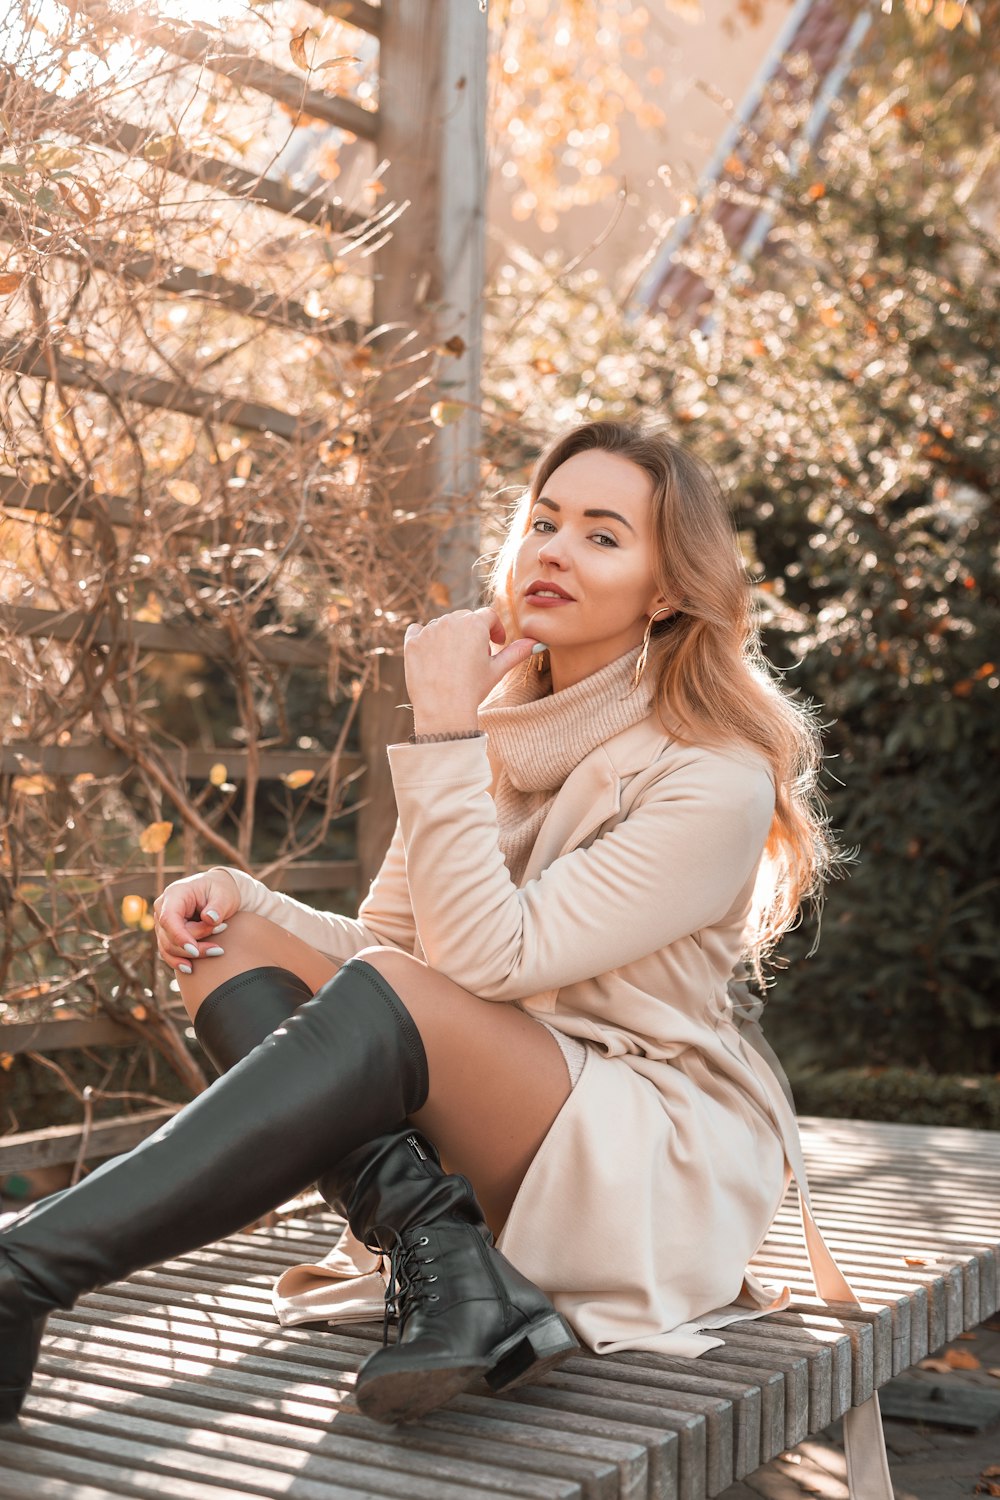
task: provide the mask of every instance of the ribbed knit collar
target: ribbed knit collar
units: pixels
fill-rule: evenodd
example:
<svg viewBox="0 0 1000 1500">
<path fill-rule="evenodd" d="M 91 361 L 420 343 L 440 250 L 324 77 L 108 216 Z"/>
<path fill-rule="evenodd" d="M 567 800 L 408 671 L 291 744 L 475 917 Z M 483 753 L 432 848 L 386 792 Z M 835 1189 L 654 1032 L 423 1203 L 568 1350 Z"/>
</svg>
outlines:
<svg viewBox="0 0 1000 1500">
<path fill-rule="evenodd" d="M 550 669 L 539 674 L 532 657 L 507 674 L 485 699 L 478 712 L 479 727 L 488 733 L 492 758 L 497 755 L 513 787 L 522 792 L 556 791 L 579 762 L 599 744 L 646 718 L 652 707 L 651 675 L 645 672 L 637 690 L 631 691 L 641 647 L 637 646 L 595 672 L 557 693 L 553 693 Z"/>
</svg>

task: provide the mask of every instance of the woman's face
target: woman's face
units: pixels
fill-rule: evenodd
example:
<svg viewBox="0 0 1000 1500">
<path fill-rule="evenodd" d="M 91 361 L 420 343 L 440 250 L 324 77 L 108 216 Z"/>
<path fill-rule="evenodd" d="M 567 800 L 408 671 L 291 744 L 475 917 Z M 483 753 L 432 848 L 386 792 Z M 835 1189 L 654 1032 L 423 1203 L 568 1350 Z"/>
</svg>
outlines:
<svg viewBox="0 0 1000 1500">
<path fill-rule="evenodd" d="M 529 528 L 520 545 L 514 566 L 513 587 L 519 635 L 538 639 L 548 645 L 554 692 L 568 687 L 642 643 L 650 614 L 669 605 L 654 581 L 651 529 L 652 482 L 643 469 L 622 456 L 599 449 L 573 455 L 552 473 L 530 510 Z M 554 584 L 571 598 L 559 604 L 533 598 L 530 591 L 537 582 Z"/>
</svg>

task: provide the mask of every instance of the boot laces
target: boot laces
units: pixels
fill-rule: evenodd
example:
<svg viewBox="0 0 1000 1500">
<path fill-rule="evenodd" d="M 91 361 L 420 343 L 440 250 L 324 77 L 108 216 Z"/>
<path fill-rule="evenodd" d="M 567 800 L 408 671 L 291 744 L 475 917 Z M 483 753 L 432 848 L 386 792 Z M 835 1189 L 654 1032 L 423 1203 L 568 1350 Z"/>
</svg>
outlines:
<svg viewBox="0 0 1000 1500">
<path fill-rule="evenodd" d="M 419 1255 L 419 1251 L 430 1243 L 426 1235 L 405 1245 L 400 1232 L 390 1229 L 395 1240 L 390 1253 L 390 1277 L 386 1292 L 383 1328 L 383 1347 L 387 1346 L 390 1315 L 396 1313 L 399 1319 L 396 1343 L 401 1341 L 404 1326 L 409 1313 L 423 1302 L 439 1301 L 439 1294 L 429 1292 L 427 1284 L 438 1280 L 437 1274 L 427 1274 L 422 1268 L 432 1263 L 436 1257 Z"/>
</svg>

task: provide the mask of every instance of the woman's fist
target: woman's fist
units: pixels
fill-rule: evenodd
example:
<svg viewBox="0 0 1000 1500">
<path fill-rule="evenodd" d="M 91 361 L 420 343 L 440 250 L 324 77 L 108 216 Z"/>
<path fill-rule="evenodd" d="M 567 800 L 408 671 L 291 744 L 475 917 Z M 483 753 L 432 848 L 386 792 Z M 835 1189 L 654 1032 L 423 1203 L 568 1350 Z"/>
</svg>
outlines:
<svg viewBox="0 0 1000 1500">
<path fill-rule="evenodd" d="M 410 622 L 404 634 L 404 675 L 414 716 L 415 733 L 476 729 L 479 706 L 503 676 L 531 655 L 537 642 L 535 637 L 520 637 L 505 645 L 506 631 L 498 612 L 489 605 L 475 610 L 459 609 L 425 623 Z M 503 648 L 491 654 L 491 643 Z"/>
<path fill-rule="evenodd" d="M 223 870 L 214 870 L 182 878 L 171 883 L 154 901 L 152 911 L 159 955 L 168 966 L 191 974 L 193 959 L 203 956 L 217 956 L 225 952 L 214 939 L 225 927 L 229 918 L 239 910 L 239 893 L 234 879 Z"/>
</svg>

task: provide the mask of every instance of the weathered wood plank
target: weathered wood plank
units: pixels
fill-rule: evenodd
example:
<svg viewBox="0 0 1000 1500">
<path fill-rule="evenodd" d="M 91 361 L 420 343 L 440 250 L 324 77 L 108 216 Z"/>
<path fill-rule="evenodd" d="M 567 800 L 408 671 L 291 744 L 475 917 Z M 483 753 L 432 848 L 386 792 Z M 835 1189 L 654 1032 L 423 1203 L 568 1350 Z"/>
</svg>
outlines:
<svg viewBox="0 0 1000 1500">
<path fill-rule="evenodd" d="M 323 424 L 264 404 L 226 396 L 222 393 L 124 368 L 103 369 L 92 362 L 62 353 L 56 348 L 46 351 L 33 341 L 0 338 L 0 368 L 22 375 L 46 381 L 56 376 L 62 385 L 86 390 L 162 410 L 167 410 L 250 431 L 306 441 L 318 437 Z"/>
<path fill-rule="evenodd" d="M 44 637 L 64 641 L 73 641 L 85 634 L 88 644 L 113 644 L 121 639 L 121 631 L 117 635 L 106 618 L 96 616 L 94 611 L 59 611 L 24 605 L 1 604 L 0 620 L 23 637 Z M 131 638 L 141 649 L 171 653 L 192 651 L 213 659 L 227 660 L 231 655 L 233 645 L 224 632 L 189 621 L 159 624 L 129 620 L 127 626 Z M 329 651 L 324 643 L 305 641 L 287 635 L 261 634 L 255 638 L 254 647 L 266 661 L 281 665 L 317 667 L 326 664 Z"/>
<path fill-rule="evenodd" d="M 52 1165 L 72 1163 L 77 1159 L 83 1129 L 82 1125 L 72 1124 L 0 1137 L 0 1169 L 4 1172 L 19 1172 Z M 93 1122 L 89 1134 L 87 1160 L 112 1156 L 131 1149 L 177 1112 L 172 1109 L 156 1109 L 140 1112 L 132 1116 Z M 5 1026 L 0 1031 L 0 1049 L 3 1049 Z"/>
<path fill-rule="evenodd" d="M 118 750 L 99 742 L 57 747 L 12 740 L 0 747 L 0 772 L 14 774 L 38 771 L 55 778 L 72 777 L 86 773 L 98 778 L 125 775 L 134 765 Z M 248 751 L 228 747 L 182 750 L 169 746 L 157 748 L 158 759 L 179 777 L 190 780 L 208 779 L 211 769 L 218 763 L 225 765 L 229 780 L 238 782 L 246 777 Z M 330 767 L 331 755 L 323 753 L 280 749 L 260 751 L 256 772 L 261 781 L 280 779 L 295 770 L 308 769 L 319 775 Z M 344 779 L 362 767 L 360 755 L 342 754 L 336 766 L 336 774 Z"/>
</svg>

